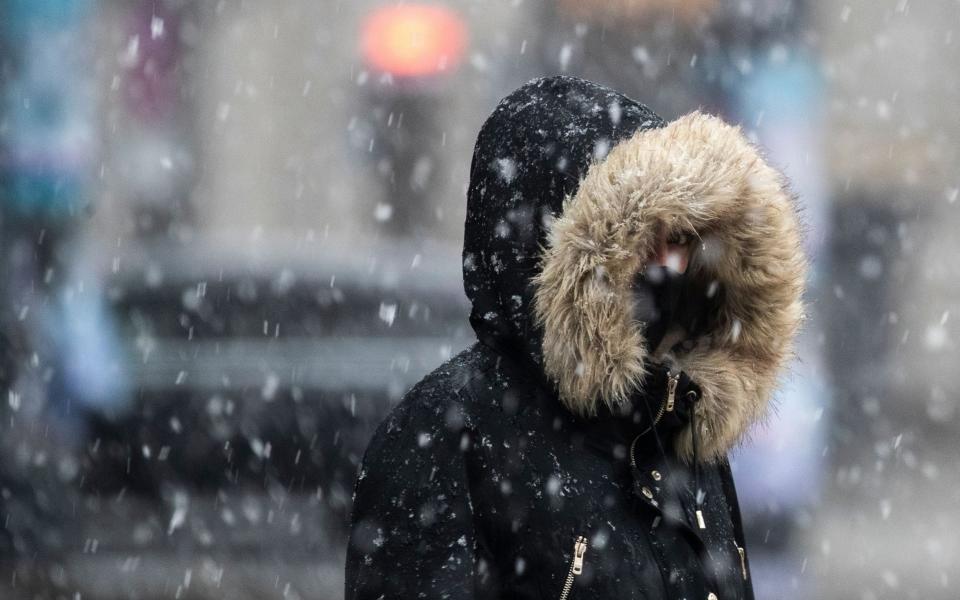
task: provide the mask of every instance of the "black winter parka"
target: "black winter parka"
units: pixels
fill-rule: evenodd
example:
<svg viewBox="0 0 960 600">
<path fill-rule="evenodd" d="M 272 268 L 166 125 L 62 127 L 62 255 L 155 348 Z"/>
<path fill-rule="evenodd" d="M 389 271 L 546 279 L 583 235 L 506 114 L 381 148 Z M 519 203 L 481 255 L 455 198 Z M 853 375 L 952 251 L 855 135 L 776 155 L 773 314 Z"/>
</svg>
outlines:
<svg viewBox="0 0 960 600">
<path fill-rule="evenodd" d="M 346 600 L 407 598 L 654 599 L 753 599 L 748 559 L 727 453 L 765 411 L 802 316 L 801 298 L 805 270 L 795 208 L 783 181 L 736 128 L 697 112 L 667 123 L 644 106 L 612 90 L 570 76 L 533 80 L 502 100 L 479 132 L 471 170 L 463 256 L 464 288 L 473 305 L 470 320 L 479 340 L 415 384 L 378 428 L 365 453 L 356 484 L 346 565 Z M 636 319 L 634 285 L 658 233 L 663 228 L 697 238 L 689 269 L 716 308 L 706 329 L 654 351 L 644 338 L 645 323 Z"/>
</svg>

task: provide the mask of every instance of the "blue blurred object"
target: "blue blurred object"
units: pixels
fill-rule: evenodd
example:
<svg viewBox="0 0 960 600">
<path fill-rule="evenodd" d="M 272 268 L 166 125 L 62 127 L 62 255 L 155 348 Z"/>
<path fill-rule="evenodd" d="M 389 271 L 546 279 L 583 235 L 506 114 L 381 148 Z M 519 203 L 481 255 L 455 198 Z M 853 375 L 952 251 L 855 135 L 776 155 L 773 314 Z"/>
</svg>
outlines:
<svg viewBox="0 0 960 600">
<path fill-rule="evenodd" d="M 88 45 L 81 43 L 91 2 L 87 0 L 11 0 L 1 9 L 0 30 L 4 39 L 11 69 L 0 97 L 3 124 L 0 128 L 0 201 L 5 212 L 16 218 L 33 220 L 52 225 L 68 221 L 82 212 L 89 202 L 87 191 L 96 145 L 93 128 L 94 102 Z"/>
<path fill-rule="evenodd" d="M 49 352 L 53 376 L 47 393 L 55 414 L 70 415 L 74 402 L 89 409 L 117 409 L 129 396 L 126 370 L 123 365 L 117 329 L 97 285 L 74 286 L 63 277 L 78 270 L 82 256 L 66 247 L 90 203 L 99 152 L 96 133 L 96 109 L 90 23 L 92 0 L 13 0 L 0 5 L 0 37 L 5 53 L 4 85 L 0 91 L 0 205 L 4 217 L 4 253 L 11 253 L 17 238 L 34 248 L 21 276 L 22 281 L 44 281 L 34 301 L 37 319 L 24 324 L 35 329 L 27 335 L 40 354 Z"/>
<path fill-rule="evenodd" d="M 59 404 L 70 403 L 91 411 L 118 413 L 129 407 L 131 399 L 131 386 L 127 352 L 122 342 L 117 324 L 97 286 L 86 292 L 79 286 L 71 286 L 66 292 L 59 295 L 58 301 L 49 306 L 44 315 L 44 325 L 50 338 L 57 340 L 58 363 L 60 367 L 51 390 Z"/>
<path fill-rule="evenodd" d="M 5 0 L 5 6 L 2 10 L 4 18 L 0 25 L 4 29 L 4 33 L 11 36 L 29 34 L 33 27 L 42 28 L 72 27 L 75 21 L 84 17 L 92 6 L 93 0 Z"/>
</svg>

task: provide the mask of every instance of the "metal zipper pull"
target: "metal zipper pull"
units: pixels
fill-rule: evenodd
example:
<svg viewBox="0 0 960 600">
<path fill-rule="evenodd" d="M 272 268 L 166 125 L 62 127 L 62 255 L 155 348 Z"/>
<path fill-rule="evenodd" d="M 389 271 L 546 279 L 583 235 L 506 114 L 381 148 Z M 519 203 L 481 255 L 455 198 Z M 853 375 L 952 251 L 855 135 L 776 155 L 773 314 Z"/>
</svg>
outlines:
<svg viewBox="0 0 960 600">
<path fill-rule="evenodd" d="M 582 573 L 585 553 L 587 546 L 586 540 L 583 536 L 579 536 L 576 542 L 573 566 L 573 571 L 574 575 L 578 575 Z"/>
<path fill-rule="evenodd" d="M 560 595 L 560 600 L 567 600 L 571 590 L 575 576 L 580 575 L 582 572 L 584 562 L 584 558 L 587 547 L 587 539 L 583 536 L 578 536 L 575 542 L 574 553 L 566 579 Z"/>
<path fill-rule="evenodd" d="M 667 396 L 665 408 L 667 412 L 673 411 L 675 404 L 675 395 L 680 375 L 679 371 L 678 373 L 669 375 L 667 387 Z"/>
<path fill-rule="evenodd" d="M 742 571 L 742 576 L 745 581 L 748 577 L 746 566 L 745 557 L 745 549 L 737 544 L 737 549 L 740 556 L 741 565 Z"/>
</svg>

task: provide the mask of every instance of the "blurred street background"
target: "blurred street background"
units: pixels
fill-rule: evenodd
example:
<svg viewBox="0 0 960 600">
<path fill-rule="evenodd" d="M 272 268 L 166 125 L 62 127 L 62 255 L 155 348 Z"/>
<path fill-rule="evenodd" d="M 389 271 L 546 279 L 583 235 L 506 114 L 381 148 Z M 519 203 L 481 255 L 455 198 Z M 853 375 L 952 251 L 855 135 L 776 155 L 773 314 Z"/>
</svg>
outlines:
<svg viewBox="0 0 960 600">
<path fill-rule="evenodd" d="M 401 3 L 370 0 L 0 0 L 0 597 L 91 599 L 341 599 L 349 501 L 358 463 L 373 428 L 412 383 L 473 341 L 461 279 L 460 250 L 469 165 L 476 132 L 499 98 L 533 77 L 564 72 L 613 86 L 671 120 L 698 107 L 740 124 L 790 178 L 804 208 L 812 266 L 809 285 L 810 318 L 774 413 L 733 458 L 758 598 L 954 599 L 960 597 L 960 362 L 960 174 L 960 2 L 952 0 L 464 0 Z"/>
</svg>

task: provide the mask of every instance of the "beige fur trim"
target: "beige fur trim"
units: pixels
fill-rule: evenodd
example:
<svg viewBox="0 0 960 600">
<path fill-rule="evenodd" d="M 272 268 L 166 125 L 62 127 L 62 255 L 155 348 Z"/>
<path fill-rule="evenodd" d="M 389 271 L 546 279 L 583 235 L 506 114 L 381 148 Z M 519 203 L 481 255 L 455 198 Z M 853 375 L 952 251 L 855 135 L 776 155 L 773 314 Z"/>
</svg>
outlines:
<svg viewBox="0 0 960 600">
<path fill-rule="evenodd" d="M 545 372 L 558 384 L 561 401 L 572 411 L 583 416 L 595 415 L 601 401 L 616 412 L 629 404 L 629 398 L 642 382 L 647 349 L 642 324 L 633 319 L 632 283 L 654 243 L 658 226 L 695 233 L 701 240 L 693 267 L 719 282 L 725 293 L 716 328 L 687 354 L 670 358 L 700 386 L 704 395 L 697 405 L 698 424 L 703 424 L 699 451 L 705 461 L 716 461 L 741 440 L 750 425 L 764 415 L 779 375 L 791 356 L 793 339 L 803 318 L 802 296 L 806 270 L 797 216 L 783 176 L 767 164 L 739 130 L 717 118 L 696 111 L 657 129 L 641 131 L 616 145 L 603 160 L 591 166 L 574 196 L 565 200 L 563 213 L 551 223 L 547 248 L 542 249 L 542 269 L 535 279 L 534 317 L 544 330 L 543 351 Z M 689 426 L 677 437 L 677 455 L 689 460 L 692 448 Z"/>
</svg>

